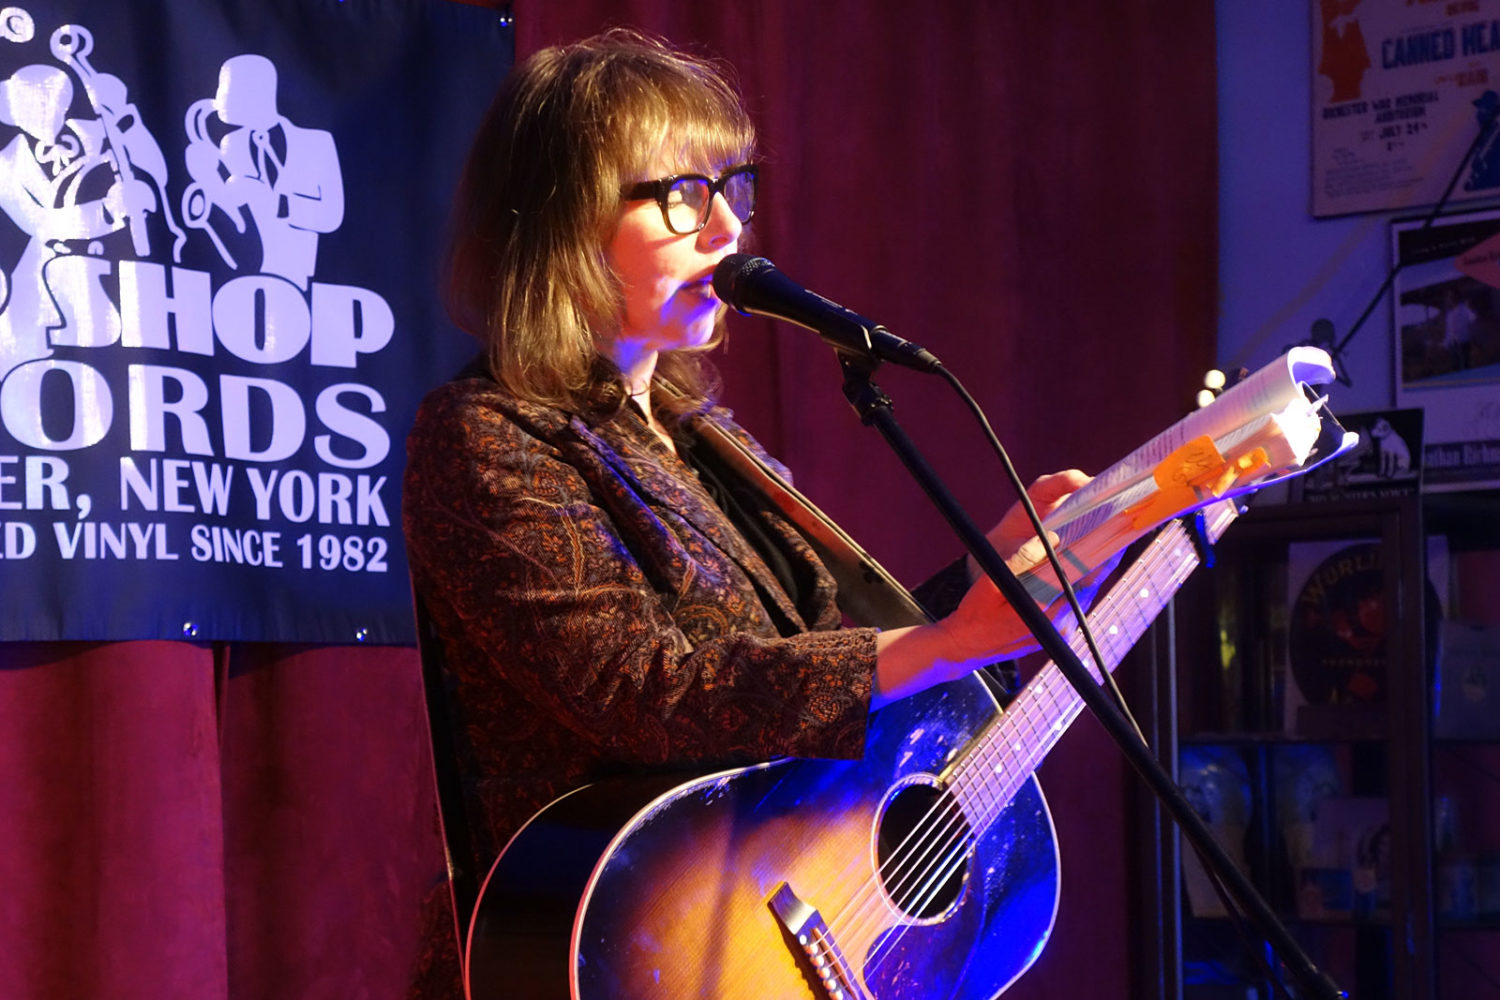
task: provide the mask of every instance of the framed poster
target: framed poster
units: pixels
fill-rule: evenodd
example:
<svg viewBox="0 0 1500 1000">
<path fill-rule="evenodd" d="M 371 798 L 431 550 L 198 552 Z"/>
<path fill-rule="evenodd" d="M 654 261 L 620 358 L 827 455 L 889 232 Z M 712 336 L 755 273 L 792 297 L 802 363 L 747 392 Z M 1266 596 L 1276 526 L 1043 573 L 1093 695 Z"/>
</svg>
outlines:
<svg viewBox="0 0 1500 1000">
<path fill-rule="evenodd" d="M 1493 128 L 1460 173 L 1460 165 L 1479 133 L 1481 120 L 1491 120 L 1500 106 L 1500 0 L 1461 0 L 1441 3 L 1406 0 L 1314 0 L 1308 4 L 1312 21 L 1312 214 L 1318 216 L 1400 209 L 1437 203 L 1456 171 L 1460 174 L 1449 198 L 1463 200 L 1500 195 L 1500 139 Z"/>
<path fill-rule="evenodd" d="M 1398 271 L 1392 290 L 1395 397 L 1398 406 L 1424 409 L 1423 490 L 1442 490 L 1500 485 L 1500 209 L 1439 217 L 1430 227 L 1413 218 L 1392 223 L 1392 255 Z"/>
<path fill-rule="evenodd" d="M 1382 734 L 1386 727 L 1387 641 L 1393 627 L 1385 569 L 1386 552 L 1374 538 L 1297 542 L 1289 545 L 1287 567 L 1287 662 L 1289 670 L 1283 701 L 1283 724 L 1285 733 L 1308 737 L 1348 738 L 1352 733 Z M 1449 547 L 1445 535 L 1428 535 L 1426 543 L 1426 579 L 1422 605 L 1429 636 L 1429 656 L 1434 655 L 1436 632 L 1448 609 Z"/>
<path fill-rule="evenodd" d="M 1293 502 L 1372 498 L 1415 494 L 1420 492 L 1424 412 L 1419 408 L 1341 414 L 1339 420 L 1343 427 L 1360 435 L 1358 444 L 1345 453 L 1291 480 L 1290 490 Z"/>
</svg>

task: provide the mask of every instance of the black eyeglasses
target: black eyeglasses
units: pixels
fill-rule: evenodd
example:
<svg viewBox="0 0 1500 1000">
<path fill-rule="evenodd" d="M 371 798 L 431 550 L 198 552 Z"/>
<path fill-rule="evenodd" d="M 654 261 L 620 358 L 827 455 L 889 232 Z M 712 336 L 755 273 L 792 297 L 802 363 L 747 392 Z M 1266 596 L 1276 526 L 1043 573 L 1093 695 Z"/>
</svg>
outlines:
<svg viewBox="0 0 1500 1000">
<path fill-rule="evenodd" d="M 748 224 L 754 216 L 757 193 L 757 167 L 751 163 L 729 168 L 716 179 L 698 174 L 680 174 L 627 186 L 621 195 L 628 200 L 653 198 L 659 203 L 667 229 L 678 235 L 694 234 L 702 230 L 710 218 L 714 196 L 721 193 L 740 224 Z"/>
</svg>

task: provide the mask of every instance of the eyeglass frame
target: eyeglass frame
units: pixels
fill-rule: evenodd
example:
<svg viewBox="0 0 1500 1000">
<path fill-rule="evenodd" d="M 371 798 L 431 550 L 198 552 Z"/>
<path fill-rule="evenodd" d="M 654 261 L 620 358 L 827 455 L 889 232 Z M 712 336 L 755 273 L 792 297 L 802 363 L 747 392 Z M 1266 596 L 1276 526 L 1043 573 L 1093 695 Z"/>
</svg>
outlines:
<svg viewBox="0 0 1500 1000">
<path fill-rule="evenodd" d="M 758 166 L 752 162 L 728 168 L 715 179 L 699 173 L 684 173 L 641 182 L 625 187 L 621 193 L 624 200 L 637 200 L 654 199 L 662 211 L 664 223 L 669 231 L 676 235 L 694 235 L 706 227 L 712 216 L 713 198 L 723 194 L 730 179 L 737 176 L 749 175 L 752 194 L 750 210 L 746 218 L 740 219 L 736 216 L 742 226 L 747 225 L 754 218 L 758 201 Z M 709 190 L 709 196 L 696 227 L 686 232 L 679 232 L 673 226 L 667 199 L 673 186 L 679 182 L 688 179 L 706 182 Z"/>
</svg>

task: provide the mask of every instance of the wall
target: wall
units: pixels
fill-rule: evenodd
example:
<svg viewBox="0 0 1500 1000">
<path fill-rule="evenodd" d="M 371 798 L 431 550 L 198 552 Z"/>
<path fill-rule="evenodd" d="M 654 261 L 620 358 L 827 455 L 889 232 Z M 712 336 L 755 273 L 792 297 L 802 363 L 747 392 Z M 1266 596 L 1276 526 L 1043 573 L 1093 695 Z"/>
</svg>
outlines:
<svg viewBox="0 0 1500 1000">
<path fill-rule="evenodd" d="M 1220 192 L 1220 280 L 1219 359 L 1225 366 L 1259 367 L 1290 345 L 1306 340 L 1316 319 L 1330 319 L 1342 340 L 1379 287 L 1389 266 L 1388 225 L 1391 215 L 1373 214 L 1316 220 L 1309 214 L 1311 55 L 1311 12 L 1309 0 L 1260 0 L 1255 4 L 1218 0 L 1216 13 L 1219 101 Z M 1379 304 L 1345 352 L 1352 387 L 1336 387 L 1335 413 L 1393 406 L 1389 300 Z"/>
<path fill-rule="evenodd" d="M 1389 224 L 1396 212 L 1315 219 L 1309 213 L 1312 0 L 1218 0 L 1216 7 L 1220 148 L 1218 358 L 1224 367 L 1258 367 L 1289 345 L 1306 339 L 1316 319 L 1332 320 L 1339 340 L 1346 336 L 1385 278 L 1390 265 Z M 1394 406 L 1390 300 L 1383 297 L 1343 355 L 1353 386 L 1334 386 L 1332 398 L 1336 414 Z M 1454 797 L 1466 808 L 1469 843 L 1493 844 L 1495 782 L 1476 778 L 1473 762 L 1453 762 L 1454 753 L 1488 755 L 1494 749 L 1440 751 L 1433 756 L 1437 792 Z M 1493 946 L 1493 936 L 1446 935 L 1438 956 L 1438 982 L 1443 996 L 1495 995 L 1494 965 L 1475 961 Z M 1493 585 L 1496 551 L 1455 553 L 1455 599 L 1449 613 L 1472 620 L 1500 621 Z M 1494 202 L 1451 203 L 1452 208 L 1474 208 Z"/>
</svg>

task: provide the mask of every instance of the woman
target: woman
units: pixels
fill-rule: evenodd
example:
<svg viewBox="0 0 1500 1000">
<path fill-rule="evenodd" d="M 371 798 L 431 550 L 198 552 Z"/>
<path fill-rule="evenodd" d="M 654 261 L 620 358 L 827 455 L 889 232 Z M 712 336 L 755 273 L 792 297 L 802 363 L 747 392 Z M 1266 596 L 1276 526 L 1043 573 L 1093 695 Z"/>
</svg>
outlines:
<svg viewBox="0 0 1500 1000">
<path fill-rule="evenodd" d="M 804 539 L 771 503 L 744 483 L 705 441 L 725 436 L 785 474 L 711 399 L 702 354 L 720 339 L 723 312 L 708 281 L 718 261 L 737 250 L 756 202 L 753 129 L 735 94 L 714 66 L 628 32 L 611 32 L 569 47 L 543 50 L 516 68 L 481 128 L 461 183 L 450 275 L 455 312 L 487 347 L 484 359 L 426 398 L 409 440 L 404 516 L 414 585 L 439 635 L 456 686 L 481 866 L 530 815 L 561 793 L 625 769 L 751 762 L 777 756 L 859 757 L 871 709 L 1029 647 L 1029 636 L 990 583 L 969 586 L 960 560 L 934 583 L 962 597 L 937 623 L 889 629 L 842 628 L 833 580 Z M 991 537 L 1017 568 L 1032 556 L 1024 514 L 1013 510 Z M 1086 480 L 1074 470 L 1038 480 L 1031 494 L 1044 513 Z"/>
</svg>

